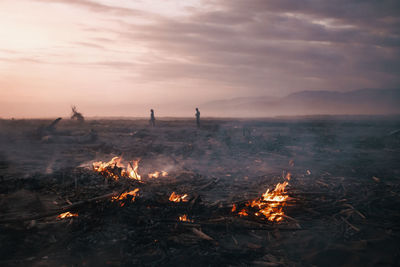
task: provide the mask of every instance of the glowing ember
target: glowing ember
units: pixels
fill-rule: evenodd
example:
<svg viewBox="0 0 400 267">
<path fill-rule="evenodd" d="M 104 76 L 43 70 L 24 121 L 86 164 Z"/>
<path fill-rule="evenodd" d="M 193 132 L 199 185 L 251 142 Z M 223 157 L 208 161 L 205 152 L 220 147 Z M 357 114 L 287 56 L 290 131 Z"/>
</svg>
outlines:
<svg viewBox="0 0 400 267">
<path fill-rule="evenodd" d="M 161 177 L 165 177 L 168 176 L 168 173 L 164 171 L 161 172 L 157 171 L 156 172 L 148 174 L 148 178 L 159 178 L 161 175 Z"/>
<path fill-rule="evenodd" d="M 257 209 L 254 213 L 255 216 L 263 216 L 270 221 L 274 221 L 278 222 L 283 220 L 284 213 L 281 208 L 286 205 L 286 200 L 288 199 L 288 195 L 286 194 L 285 189 L 289 182 L 285 181 L 276 185 L 274 190 L 270 192 L 269 188 L 262 196 L 263 197 L 247 202 L 245 206 Z M 238 215 L 243 216 L 248 216 L 251 210 L 248 208 L 244 208 L 238 212 Z M 235 204 L 230 211 L 234 212 L 238 209 Z M 287 181 L 291 179 L 291 175 L 289 172 L 286 176 Z"/>
<path fill-rule="evenodd" d="M 186 202 L 189 200 L 187 199 L 188 195 L 187 194 L 181 195 L 177 194 L 174 192 L 170 195 L 169 199 L 170 201 L 175 202 Z"/>
<path fill-rule="evenodd" d="M 242 209 L 239 213 L 238 211 L 238 215 L 243 216 L 248 216 L 248 215 L 245 209 Z"/>
<path fill-rule="evenodd" d="M 63 219 L 65 218 L 74 217 L 78 217 L 78 214 L 76 213 L 64 212 L 66 213 L 63 213 L 57 216 L 57 218 Z"/>
<path fill-rule="evenodd" d="M 185 213 L 184 215 L 180 216 L 179 217 L 180 222 L 181 221 L 188 222 L 193 222 L 193 220 L 189 219 Z"/>
<path fill-rule="evenodd" d="M 130 162 L 125 166 L 122 162 L 122 157 L 114 157 L 108 162 L 101 162 L 103 161 L 95 162 L 93 163 L 93 167 L 94 171 L 95 171 L 106 177 L 112 178 L 116 180 L 117 180 L 121 177 L 124 177 L 133 179 L 137 180 L 141 180 L 141 176 L 138 173 L 138 161 L 139 160 Z"/>
</svg>

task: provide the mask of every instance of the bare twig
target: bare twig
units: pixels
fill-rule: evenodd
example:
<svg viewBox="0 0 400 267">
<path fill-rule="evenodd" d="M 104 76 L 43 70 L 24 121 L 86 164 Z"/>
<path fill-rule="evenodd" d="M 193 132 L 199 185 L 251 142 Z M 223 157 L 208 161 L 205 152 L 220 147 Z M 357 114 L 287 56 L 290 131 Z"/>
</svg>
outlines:
<svg viewBox="0 0 400 267">
<path fill-rule="evenodd" d="M 353 229 L 358 232 L 360 231 L 360 229 L 353 225 L 344 218 L 342 216 L 341 219 Z"/>
<path fill-rule="evenodd" d="M 193 233 L 200 237 L 201 238 L 205 240 L 209 240 L 210 241 L 214 240 L 214 239 L 206 234 L 200 230 L 195 228 L 192 228 Z"/>
<path fill-rule="evenodd" d="M 39 219 L 56 215 L 76 208 L 86 204 L 110 198 L 119 194 L 119 192 L 115 192 L 100 196 L 90 199 L 82 201 L 77 202 L 70 205 L 65 206 L 58 209 L 43 213 L 24 217 L 10 218 L 4 218 L 0 219 L 0 224 L 11 223 L 16 222 L 20 222 Z"/>
</svg>

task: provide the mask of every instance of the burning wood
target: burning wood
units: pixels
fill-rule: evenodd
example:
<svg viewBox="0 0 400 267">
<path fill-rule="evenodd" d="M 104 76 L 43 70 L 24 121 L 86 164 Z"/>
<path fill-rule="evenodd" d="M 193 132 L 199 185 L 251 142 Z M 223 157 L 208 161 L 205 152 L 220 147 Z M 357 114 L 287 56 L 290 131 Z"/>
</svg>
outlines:
<svg viewBox="0 0 400 267">
<path fill-rule="evenodd" d="M 129 195 L 131 198 L 132 203 L 135 200 L 136 196 L 140 195 L 138 194 L 139 188 L 137 188 L 131 191 L 122 193 L 121 195 L 112 197 L 112 201 L 116 201 L 128 199 L 127 198 Z"/>
<path fill-rule="evenodd" d="M 285 191 L 286 186 L 290 183 L 286 181 L 282 183 L 278 183 L 273 191 L 267 190 L 261 197 L 251 201 L 248 201 L 245 205 L 246 207 L 240 210 L 237 214 L 240 216 L 249 216 L 249 213 L 251 213 L 258 217 L 262 215 L 268 220 L 277 222 L 282 221 L 285 215 L 282 209 L 286 204 L 286 200 L 289 198 Z M 230 212 L 236 212 L 238 207 L 234 204 Z M 290 172 L 286 176 L 287 181 L 291 179 Z M 252 212 L 254 208 L 256 211 Z"/>
<path fill-rule="evenodd" d="M 169 200 L 172 202 L 186 202 L 189 200 L 187 199 L 188 195 L 187 194 L 181 195 L 177 194 L 174 192 L 170 195 Z"/>
<path fill-rule="evenodd" d="M 78 217 L 78 214 L 77 213 L 65 212 L 66 213 L 61 213 L 61 214 L 57 216 L 57 218 L 62 219 L 72 217 Z"/>
<path fill-rule="evenodd" d="M 138 173 L 138 164 L 139 160 L 134 160 L 126 165 L 126 166 L 122 164 L 122 157 L 113 157 L 109 162 L 105 162 L 99 161 L 93 163 L 93 169 L 97 172 L 106 177 L 111 178 L 117 180 L 121 177 L 124 177 L 141 181 L 141 177 Z"/>
<path fill-rule="evenodd" d="M 123 200 L 128 199 L 128 195 L 131 199 L 129 200 L 132 202 L 134 202 L 136 198 L 139 194 L 138 195 L 139 188 L 137 188 L 133 190 L 128 192 L 124 192 L 117 196 L 112 197 L 111 202 L 119 201 L 119 204 L 122 208 L 125 204 L 125 202 L 122 202 Z"/>
<path fill-rule="evenodd" d="M 187 215 L 185 214 L 181 216 L 179 216 L 179 220 L 185 222 L 193 222 L 194 220 L 189 219 Z"/>
</svg>

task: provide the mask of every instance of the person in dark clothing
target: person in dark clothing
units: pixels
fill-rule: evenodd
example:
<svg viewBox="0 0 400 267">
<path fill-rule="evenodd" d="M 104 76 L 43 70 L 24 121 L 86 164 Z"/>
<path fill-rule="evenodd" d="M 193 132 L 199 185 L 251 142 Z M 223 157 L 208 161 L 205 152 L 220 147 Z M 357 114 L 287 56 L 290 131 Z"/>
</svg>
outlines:
<svg viewBox="0 0 400 267">
<path fill-rule="evenodd" d="M 155 127 L 155 121 L 154 110 L 153 109 L 149 110 L 151 111 L 150 117 L 150 121 L 148 122 L 150 122 L 150 126 Z"/>
<path fill-rule="evenodd" d="M 198 128 L 200 128 L 200 113 L 198 108 L 196 108 L 196 115 L 195 113 L 196 119 L 196 123 Z"/>
</svg>

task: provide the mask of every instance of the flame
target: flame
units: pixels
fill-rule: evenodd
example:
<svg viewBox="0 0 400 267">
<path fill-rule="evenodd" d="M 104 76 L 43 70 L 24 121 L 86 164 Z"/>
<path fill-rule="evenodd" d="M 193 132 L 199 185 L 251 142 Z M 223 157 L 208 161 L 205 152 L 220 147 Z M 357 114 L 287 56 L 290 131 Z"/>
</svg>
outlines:
<svg viewBox="0 0 400 267">
<path fill-rule="evenodd" d="M 119 175 L 115 172 L 121 169 L 118 168 L 123 168 L 123 166 L 121 163 L 122 158 L 120 157 L 114 157 L 108 162 L 104 162 L 100 161 L 96 162 L 93 163 L 93 167 L 94 171 L 98 172 L 104 176 L 113 178 L 118 181 Z"/>
<path fill-rule="evenodd" d="M 129 178 L 141 181 L 141 177 L 138 173 L 138 166 L 139 160 L 133 160 L 132 163 L 130 161 L 127 167 L 127 173 Z"/>
<path fill-rule="evenodd" d="M 132 197 L 132 203 L 135 200 L 136 196 L 140 195 L 137 193 L 139 190 L 139 188 L 137 188 L 131 191 L 122 193 L 121 195 L 112 197 L 112 201 L 115 201 L 127 199 L 127 197 L 128 195 Z"/>
<path fill-rule="evenodd" d="M 272 221 L 278 222 L 283 220 L 284 214 L 282 207 L 286 205 L 286 201 L 288 197 L 285 190 L 286 186 L 289 184 L 286 180 L 282 183 L 278 183 L 272 191 L 268 189 L 261 197 L 248 202 L 244 206 L 258 209 L 254 214 L 255 216 L 259 216 L 263 215 L 267 220 Z M 238 212 L 238 215 L 243 216 L 249 216 L 249 208 L 244 208 Z M 291 175 L 289 172 L 286 176 L 287 181 L 291 179 Z M 231 211 L 235 212 L 237 209 L 236 205 L 234 204 Z"/>
<path fill-rule="evenodd" d="M 187 194 L 181 195 L 177 194 L 174 192 L 170 195 L 169 199 L 170 201 L 175 202 L 186 202 L 189 200 L 185 198 L 189 197 L 188 196 Z"/>
<path fill-rule="evenodd" d="M 238 211 L 238 215 L 243 216 L 248 216 L 248 215 L 245 209 L 242 209 L 239 213 Z"/>
<path fill-rule="evenodd" d="M 193 222 L 193 220 L 189 219 L 185 213 L 184 215 L 180 216 L 179 217 L 180 222 L 181 221 L 188 222 Z"/>
<path fill-rule="evenodd" d="M 129 162 L 125 167 L 122 163 L 122 157 L 114 157 L 108 162 L 104 162 L 100 161 L 96 162 L 93 163 L 93 170 L 105 176 L 117 180 L 121 177 L 124 177 L 133 179 L 141 181 L 141 177 L 138 173 L 138 164 L 139 160 L 134 160 L 131 162 Z"/>
<path fill-rule="evenodd" d="M 148 174 L 148 178 L 158 178 L 161 177 L 159 176 L 164 177 L 168 176 L 168 172 L 164 171 L 161 172 L 157 171 L 153 172 L 155 173 L 150 173 Z"/>
<path fill-rule="evenodd" d="M 237 208 L 235 204 L 233 204 L 231 211 L 231 212 L 235 212 Z"/>
<path fill-rule="evenodd" d="M 66 213 L 63 213 L 57 216 L 57 218 L 63 219 L 65 218 L 74 217 L 78 217 L 78 214 L 76 213 L 64 212 Z"/>
</svg>

